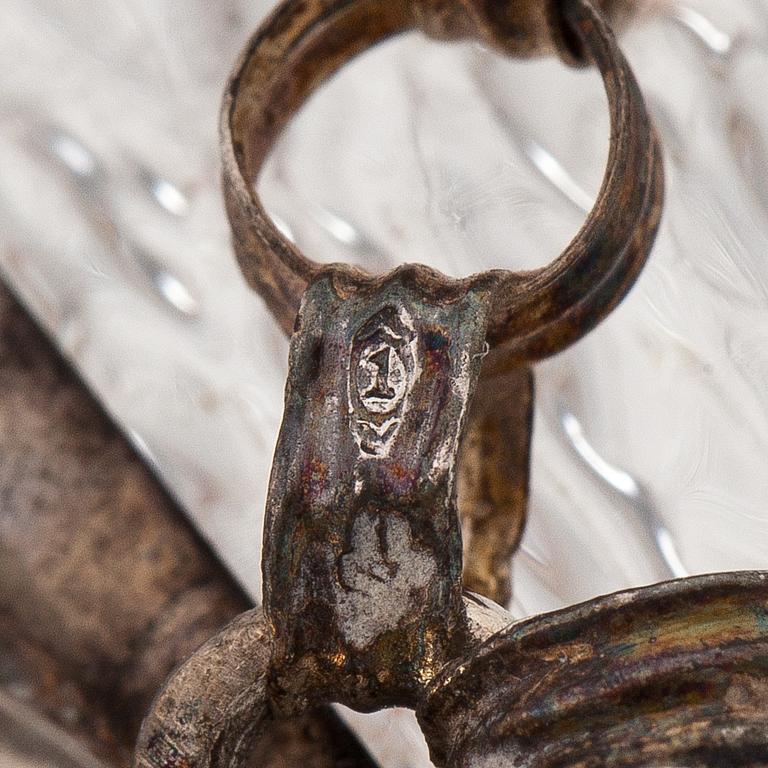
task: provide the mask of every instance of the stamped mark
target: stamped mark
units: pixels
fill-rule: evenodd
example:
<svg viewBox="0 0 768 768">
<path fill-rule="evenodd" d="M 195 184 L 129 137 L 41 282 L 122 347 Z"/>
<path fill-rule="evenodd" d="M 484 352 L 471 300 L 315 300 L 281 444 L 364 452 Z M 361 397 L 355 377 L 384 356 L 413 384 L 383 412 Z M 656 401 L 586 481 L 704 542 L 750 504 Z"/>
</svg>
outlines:
<svg viewBox="0 0 768 768">
<path fill-rule="evenodd" d="M 349 409 L 352 431 L 363 455 L 374 457 L 386 456 L 398 430 L 407 406 L 408 396 L 419 373 L 415 351 L 416 335 L 408 313 L 403 308 L 385 307 L 364 323 L 354 336 L 350 347 L 349 388 Z"/>
</svg>

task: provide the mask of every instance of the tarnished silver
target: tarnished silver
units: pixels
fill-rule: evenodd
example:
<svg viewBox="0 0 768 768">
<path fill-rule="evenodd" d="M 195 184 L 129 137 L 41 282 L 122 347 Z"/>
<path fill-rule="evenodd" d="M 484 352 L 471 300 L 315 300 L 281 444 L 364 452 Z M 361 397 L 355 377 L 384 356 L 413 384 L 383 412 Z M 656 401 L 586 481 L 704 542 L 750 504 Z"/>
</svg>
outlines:
<svg viewBox="0 0 768 768">
<path fill-rule="evenodd" d="M 462 552 L 456 481 L 494 501 L 504 495 L 472 480 L 504 486 L 498 461 L 466 478 L 461 462 L 482 464 L 482 449 L 498 440 L 503 412 L 475 405 L 475 395 L 514 382 L 520 387 L 519 425 L 530 438 L 530 380 L 523 365 L 561 349 L 589 330 L 624 297 L 647 257 L 660 217 L 663 178 L 657 145 L 639 91 L 602 15 L 589 0 L 504 5 L 485 2 L 289 1 L 280 6 L 248 46 L 226 91 L 223 110 L 225 189 L 237 254 L 245 275 L 292 337 L 284 416 L 271 476 L 263 549 L 264 608 L 233 625 L 201 650 L 171 679 L 143 727 L 136 765 L 155 768 L 180 760 L 192 766 L 238 766 L 253 739 L 271 718 L 295 715 L 314 705 L 334 700 L 365 712 L 396 704 L 416 709 L 436 763 L 448 766 L 557 766 L 722 765 L 725 754 L 741 765 L 761 766 L 766 747 L 754 734 L 767 693 L 761 662 L 768 640 L 766 575 L 760 573 L 713 576 L 623 593 L 514 626 L 499 606 L 462 590 Z M 273 139 L 314 87 L 355 53 L 392 33 L 415 26 L 446 37 L 489 36 L 503 50 L 517 54 L 557 49 L 566 60 L 597 63 L 606 83 L 614 130 L 608 173 L 597 203 L 584 227 L 558 261 L 536 272 L 520 275 L 497 270 L 453 281 L 423 266 L 408 265 L 379 277 L 342 265 L 322 266 L 303 255 L 278 232 L 251 186 Z M 676 738 L 679 728 L 695 728 L 702 738 Z M 480 438 L 461 443 L 479 425 Z"/>
</svg>

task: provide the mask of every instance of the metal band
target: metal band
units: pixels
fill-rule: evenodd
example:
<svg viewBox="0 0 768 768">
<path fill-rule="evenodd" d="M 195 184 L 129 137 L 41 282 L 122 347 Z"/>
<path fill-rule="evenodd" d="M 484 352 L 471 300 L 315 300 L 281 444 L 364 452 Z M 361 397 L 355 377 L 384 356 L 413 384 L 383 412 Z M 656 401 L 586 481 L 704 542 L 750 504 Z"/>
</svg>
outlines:
<svg viewBox="0 0 768 768">
<path fill-rule="evenodd" d="M 414 706 L 426 682 L 456 653 L 467 630 L 462 598 L 461 542 L 455 488 L 458 447 L 482 362 L 492 281 L 482 278 L 464 293 L 446 302 L 423 293 L 412 281 L 412 268 L 405 265 L 372 290 L 340 291 L 331 274 L 315 277 L 307 290 L 292 339 L 284 416 L 275 454 L 267 503 L 263 554 L 264 612 L 275 633 L 272 663 L 276 706 L 286 714 L 329 699 L 363 710 L 392 705 Z"/>
</svg>

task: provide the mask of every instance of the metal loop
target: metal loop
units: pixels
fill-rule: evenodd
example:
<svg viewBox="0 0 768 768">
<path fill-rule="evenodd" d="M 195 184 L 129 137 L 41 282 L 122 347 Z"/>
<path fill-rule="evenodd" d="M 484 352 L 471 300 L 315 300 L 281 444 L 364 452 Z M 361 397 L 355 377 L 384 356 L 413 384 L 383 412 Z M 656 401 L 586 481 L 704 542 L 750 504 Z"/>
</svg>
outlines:
<svg viewBox="0 0 768 768">
<path fill-rule="evenodd" d="M 557 18 L 546 3 L 522 4 L 536 10 L 537 24 L 529 19 L 532 34 L 538 41 L 528 48 L 515 45 L 511 31 L 489 12 L 499 3 L 398 0 L 288 0 L 279 6 L 247 45 L 228 84 L 223 103 L 221 123 L 225 197 L 238 260 L 248 283 L 260 293 L 286 333 L 291 333 L 303 292 L 311 278 L 326 267 L 307 258 L 275 228 L 253 188 L 260 169 L 278 134 L 314 89 L 355 55 L 389 36 L 422 25 L 434 34 L 453 37 L 472 34 L 508 53 L 534 54 L 557 49 L 567 60 L 576 61 L 575 39 L 584 55 L 599 68 L 605 83 L 611 119 L 611 147 L 603 185 L 595 205 L 580 232 L 559 258 L 543 269 L 522 273 L 499 270 L 492 272 L 498 283 L 487 339 L 493 350 L 489 370 L 555 354 L 587 332 L 619 302 L 634 282 L 647 257 L 659 223 L 663 194 L 662 158 L 638 86 L 603 16 L 590 0 L 558 0 Z M 455 290 L 459 284 L 429 269 L 418 273 L 437 290 Z M 338 271 L 360 285 L 378 279 L 359 270 L 335 266 Z M 615 2 L 606 5 L 615 9 L 627 5 Z"/>
</svg>

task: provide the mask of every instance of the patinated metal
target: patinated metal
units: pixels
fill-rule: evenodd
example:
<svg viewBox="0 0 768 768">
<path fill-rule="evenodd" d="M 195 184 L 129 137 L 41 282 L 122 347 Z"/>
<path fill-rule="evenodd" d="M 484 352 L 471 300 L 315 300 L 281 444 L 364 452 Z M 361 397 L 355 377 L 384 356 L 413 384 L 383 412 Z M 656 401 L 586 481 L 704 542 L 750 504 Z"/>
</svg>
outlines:
<svg viewBox="0 0 768 768">
<path fill-rule="evenodd" d="M 695 577 L 615 594 L 515 624 L 489 638 L 474 654 L 445 669 L 433 682 L 418 713 L 437 763 L 470 768 L 505 766 L 524 768 L 764 768 L 768 763 L 768 572 L 744 572 Z"/>
<path fill-rule="evenodd" d="M 0 693 L 74 737 L 106 765 L 122 767 L 129 765 L 141 721 L 159 687 L 172 669 L 229 621 L 252 605 L 203 542 L 196 536 L 173 503 L 93 397 L 7 289 L 0 282 Z M 308 713 L 301 719 L 274 725 L 255 748 L 259 766 L 373 767 L 363 749 L 330 711 Z"/>
<path fill-rule="evenodd" d="M 532 429 L 534 383 L 532 369 L 527 366 L 516 366 L 501 374 L 481 376 L 467 419 L 467 424 L 461 441 L 457 470 L 457 505 L 460 512 L 463 548 L 463 585 L 470 591 L 486 596 L 502 605 L 507 605 L 511 597 L 511 560 L 524 530 L 529 486 L 529 463 Z"/>
<path fill-rule="evenodd" d="M 222 122 L 226 198 L 240 267 L 292 339 L 284 415 L 270 482 L 263 550 L 264 609 L 239 618 L 190 659 L 169 681 L 141 730 L 136 766 L 237 766 L 248 745 L 273 719 L 294 715 L 321 702 L 336 701 L 366 711 L 396 704 L 416 709 L 436 764 L 447 766 L 589 767 L 766 765 L 768 582 L 762 573 L 702 577 L 619 594 L 516 624 L 499 605 L 462 589 L 462 528 L 467 551 L 465 579 L 487 594 L 506 598 L 508 560 L 521 532 L 527 491 L 533 389 L 530 362 L 563 349 L 593 327 L 624 297 L 645 261 L 659 222 L 663 182 L 659 150 L 634 79 L 599 9 L 588 0 L 506 3 L 465 0 L 290 0 L 280 5 L 247 46 L 225 94 Z M 595 207 L 569 248 L 548 267 L 525 274 L 497 270 L 456 281 L 421 265 L 406 265 L 384 276 L 311 261 L 285 239 L 268 219 L 252 185 L 274 139 L 313 89 L 356 53 L 387 36 L 415 26 L 441 37 L 477 37 L 514 56 L 556 51 L 569 63 L 594 63 L 604 76 L 613 128 L 608 170 Z"/>
<path fill-rule="evenodd" d="M 611 311 L 631 287 L 647 257 L 659 223 L 663 193 L 663 176 L 659 147 L 634 78 L 597 6 L 585 1 L 500 3 L 465 0 L 290 0 L 280 5 L 247 45 L 225 91 L 221 119 L 225 197 L 238 261 L 248 283 L 259 292 L 285 333 L 292 333 L 301 298 L 310 280 L 326 268 L 303 255 L 281 234 L 264 210 L 254 185 L 267 154 L 283 127 L 315 88 L 361 50 L 394 34 L 416 28 L 442 36 L 479 38 L 513 56 L 558 52 L 565 61 L 592 63 L 603 75 L 611 119 L 611 144 L 604 182 L 588 220 L 564 252 L 547 267 L 521 274 L 497 269 L 486 338 L 490 348 L 481 373 L 482 380 L 508 375 L 485 388 L 509 391 L 504 425 L 477 406 L 468 433 L 479 446 L 499 445 L 500 434 L 515 450 L 504 450 L 510 487 L 502 491 L 500 476 L 472 461 L 461 465 L 460 509 L 464 530 L 473 536 L 466 584 L 501 602 L 510 596 L 507 567 L 526 515 L 531 413 L 533 394 L 531 362 L 558 352 L 584 335 Z M 413 283 L 429 294 L 449 289 L 452 281 L 433 271 L 418 267 L 413 274 Z M 373 275 L 337 264 L 336 274 L 351 282 L 374 281 Z M 601 3 L 614 17 L 623 17 L 632 3 Z M 494 514 L 487 512 L 491 484 L 495 500 L 504 498 Z"/>
<path fill-rule="evenodd" d="M 486 277 L 450 296 L 431 297 L 412 285 L 412 268 L 404 267 L 376 284 L 340 290 L 332 272 L 313 280 L 306 292 L 292 344 L 283 424 L 276 451 L 267 506 L 264 553 L 264 609 L 274 633 L 272 673 L 280 709 L 304 709 L 310 695 L 320 700 L 332 699 L 363 710 L 394 704 L 411 705 L 418 691 L 453 654 L 465 631 L 461 591 L 461 541 L 455 503 L 455 458 L 465 414 L 481 367 L 491 283 Z"/>
<path fill-rule="evenodd" d="M 618 594 L 516 623 L 494 602 L 463 589 L 462 582 L 501 600 L 509 597 L 508 563 L 522 530 L 526 505 L 533 389 L 531 362 L 561 350 L 595 326 L 629 290 L 647 257 L 659 221 L 663 182 L 659 150 L 635 82 L 602 15 L 626 10 L 626 3 L 579 0 L 503 3 L 490 0 L 288 0 L 252 39 L 227 89 L 223 113 L 225 188 L 240 266 L 292 339 L 284 418 L 271 477 L 264 540 L 264 607 L 244 611 L 176 669 L 156 698 L 138 736 L 136 768 L 214 768 L 278 764 L 368 765 L 368 758 L 331 713 L 313 708 L 335 700 L 365 712 L 394 704 L 415 708 L 437 764 L 453 767 L 588 768 L 768 766 L 768 574 L 758 572 L 697 577 Z M 455 281 L 422 266 L 408 265 L 383 276 L 308 260 L 280 235 L 265 214 L 252 186 L 271 143 L 312 90 L 353 55 L 390 35 L 415 27 L 442 39 L 477 38 L 512 56 L 557 53 L 569 64 L 596 64 L 605 80 L 613 126 L 608 170 L 594 210 L 568 249 L 548 267 L 529 273 L 494 271 Z M 117 766 L 124 763 L 138 714 L 170 667 L 248 604 L 108 421 L 7 295 L 0 293 L 3 467 L 0 621 L 4 682 L 26 690 L 30 702 Z"/>
</svg>

